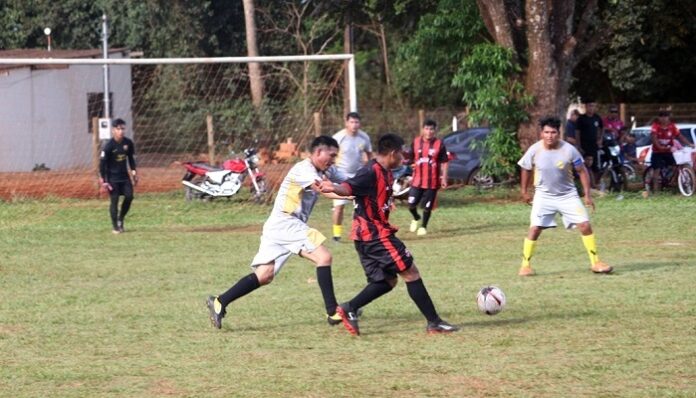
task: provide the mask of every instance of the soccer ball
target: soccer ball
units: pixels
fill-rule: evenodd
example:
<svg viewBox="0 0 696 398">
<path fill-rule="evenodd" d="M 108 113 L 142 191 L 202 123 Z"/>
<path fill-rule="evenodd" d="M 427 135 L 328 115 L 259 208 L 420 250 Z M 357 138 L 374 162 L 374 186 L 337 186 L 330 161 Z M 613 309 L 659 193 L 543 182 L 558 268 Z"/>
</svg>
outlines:
<svg viewBox="0 0 696 398">
<path fill-rule="evenodd" d="M 506 303 L 506 299 L 505 295 L 501 289 L 495 286 L 487 286 L 480 289 L 477 296 L 477 304 L 480 311 L 488 315 L 494 315 L 502 311 Z"/>
</svg>

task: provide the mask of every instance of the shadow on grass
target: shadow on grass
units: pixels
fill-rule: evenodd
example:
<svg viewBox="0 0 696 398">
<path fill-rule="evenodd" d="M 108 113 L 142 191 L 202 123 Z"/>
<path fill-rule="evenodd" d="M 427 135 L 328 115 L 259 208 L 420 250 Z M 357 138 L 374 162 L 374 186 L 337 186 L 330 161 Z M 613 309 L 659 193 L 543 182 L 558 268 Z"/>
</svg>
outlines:
<svg viewBox="0 0 696 398">
<path fill-rule="evenodd" d="M 615 268 L 615 273 L 622 274 L 620 273 L 631 272 L 648 271 L 663 268 L 692 267 L 696 266 L 696 263 L 691 263 L 685 260 L 682 262 L 669 262 L 665 261 L 655 262 L 633 263 L 627 264 L 621 264 L 619 267 Z"/>
</svg>

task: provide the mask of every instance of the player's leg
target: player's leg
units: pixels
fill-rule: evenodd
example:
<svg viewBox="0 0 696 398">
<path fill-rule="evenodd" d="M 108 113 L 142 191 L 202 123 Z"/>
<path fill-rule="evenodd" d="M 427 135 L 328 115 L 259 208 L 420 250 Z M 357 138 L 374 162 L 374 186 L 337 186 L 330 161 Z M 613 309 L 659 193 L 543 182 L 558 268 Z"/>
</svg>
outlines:
<svg viewBox="0 0 696 398">
<path fill-rule="evenodd" d="M 114 234 L 118 234 L 121 232 L 118 226 L 118 209 L 119 199 L 121 194 L 120 185 L 119 183 L 111 183 L 112 189 L 110 192 L 110 206 L 109 210 L 112 223 L 112 231 Z"/>
<path fill-rule="evenodd" d="M 452 325 L 441 319 L 436 310 L 431 298 L 415 264 L 411 263 L 411 266 L 399 273 L 405 282 L 409 296 L 416 305 L 427 321 L 426 331 L 431 334 L 440 333 L 449 333 L 459 330 L 459 327 Z"/>
<path fill-rule="evenodd" d="M 603 262 L 599 259 L 595 236 L 589 222 L 590 221 L 577 224 L 577 227 L 581 234 L 584 247 L 585 247 L 590 259 L 591 267 L 592 272 L 599 273 L 610 273 L 613 271 L 613 267 Z"/>
<path fill-rule="evenodd" d="M 216 328 L 220 329 L 222 320 L 225 316 L 227 306 L 234 301 L 248 294 L 262 286 L 269 283 L 273 280 L 274 270 L 274 262 L 256 266 L 253 272 L 241 278 L 232 286 L 222 294 L 218 296 L 209 296 L 206 303 L 209 311 L 209 315 L 211 322 Z"/>
<path fill-rule="evenodd" d="M 342 236 L 343 228 L 343 218 L 344 208 L 347 201 L 346 200 L 335 199 L 333 202 L 332 219 L 333 225 L 332 229 L 334 241 L 340 241 Z"/>
<path fill-rule="evenodd" d="M 421 203 L 423 210 L 423 215 L 422 224 L 420 228 L 418 228 L 417 233 L 420 236 L 427 234 L 427 226 L 434 208 L 437 194 L 437 190 L 433 189 L 428 189 L 424 191 L 423 196 Z"/>
<path fill-rule="evenodd" d="M 409 207 L 409 211 L 413 218 L 410 225 L 409 230 L 411 232 L 417 232 L 420 225 L 421 216 L 418 214 L 417 207 L 421 200 L 424 190 L 420 188 L 415 187 L 411 187 L 409 191 L 408 202 Z"/>
<path fill-rule="evenodd" d="M 301 250 L 299 255 L 312 261 L 316 266 L 316 274 L 317 280 L 325 306 L 329 324 L 336 324 L 341 322 L 340 316 L 336 314 L 337 301 L 335 295 L 332 277 L 332 256 L 329 250 L 322 244 L 314 250 L 310 252 L 305 250 Z"/>
<path fill-rule="evenodd" d="M 125 232 L 124 225 L 124 221 L 125 217 L 129 210 L 133 199 L 133 187 L 130 179 L 122 184 L 123 188 L 122 193 L 124 197 L 121 207 L 117 222 L 120 232 Z"/>
<path fill-rule="evenodd" d="M 556 227 L 555 216 L 557 209 L 553 199 L 544 197 L 543 195 L 535 194 L 532 204 L 532 209 L 530 213 L 530 226 L 523 245 L 523 253 L 521 265 L 518 274 L 520 276 L 530 276 L 536 274 L 531 266 L 531 259 L 536 248 L 536 243 L 543 230 L 543 229 Z"/>
</svg>

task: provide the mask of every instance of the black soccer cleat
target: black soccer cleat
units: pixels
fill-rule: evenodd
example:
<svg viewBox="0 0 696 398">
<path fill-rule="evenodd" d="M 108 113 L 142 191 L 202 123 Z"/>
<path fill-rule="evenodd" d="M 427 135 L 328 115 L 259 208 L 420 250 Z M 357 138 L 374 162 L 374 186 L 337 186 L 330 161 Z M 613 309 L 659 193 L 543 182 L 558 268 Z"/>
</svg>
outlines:
<svg viewBox="0 0 696 398">
<path fill-rule="evenodd" d="M 344 303 L 337 307 L 336 312 L 342 318 L 342 322 L 347 331 L 352 335 L 359 336 L 360 334 L 358 323 L 358 318 L 357 313 L 350 308 L 348 303 Z"/>
<path fill-rule="evenodd" d="M 222 306 L 216 296 L 209 296 L 206 301 L 206 305 L 209 311 L 209 317 L 212 325 L 217 329 L 221 329 L 222 324 L 222 320 L 226 314 L 226 310 Z"/>
<path fill-rule="evenodd" d="M 429 322 L 426 328 L 427 334 L 436 334 L 451 333 L 460 330 L 460 328 L 456 326 L 450 324 L 442 320 L 439 320 L 435 322 Z"/>
<path fill-rule="evenodd" d="M 117 220 L 117 228 L 121 234 L 122 233 L 125 232 L 124 226 L 124 222 L 123 220 L 119 220 L 118 222 Z"/>
</svg>

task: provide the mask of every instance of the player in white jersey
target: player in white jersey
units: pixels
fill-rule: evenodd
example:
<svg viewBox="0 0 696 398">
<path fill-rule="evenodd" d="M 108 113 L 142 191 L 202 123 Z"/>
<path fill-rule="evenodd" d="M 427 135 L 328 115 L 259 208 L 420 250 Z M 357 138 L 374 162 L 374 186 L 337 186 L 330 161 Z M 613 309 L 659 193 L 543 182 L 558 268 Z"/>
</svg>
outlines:
<svg viewBox="0 0 696 398">
<path fill-rule="evenodd" d="M 556 227 L 555 216 L 559 212 L 566 228 L 577 227 L 581 233 L 583 242 L 591 261 L 591 270 L 596 273 L 610 273 L 613 268 L 600 260 L 597 254 L 596 243 L 587 211 L 579 197 L 573 179 L 573 168 L 578 174 L 585 193 L 584 199 L 585 205 L 594 209 L 594 204 L 590 194 L 590 179 L 581 154 L 574 146 L 560 139 L 560 119 L 548 116 L 540 121 L 541 139 L 530 147 L 518 163 L 521 168 L 521 193 L 524 201 L 532 206 L 529 231 L 523 245 L 523 259 L 519 272 L 519 276 L 530 276 L 534 274 L 530 263 L 537 241 L 543 229 Z M 535 192 L 533 199 L 527 191 L 532 171 L 534 175 Z"/>
<path fill-rule="evenodd" d="M 319 184 L 324 178 L 340 183 L 346 178 L 332 166 L 338 154 L 338 144 L 332 137 L 321 136 L 314 139 L 310 147 L 311 156 L 295 164 L 285 177 L 277 194 L 272 211 L 263 228 L 259 249 L 251 264 L 253 272 L 242 278 L 222 295 L 208 297 L 207 302 L 211 322 L 217 329 L 221 328 L 222 319 L 226 314 L 226 307 L 235 300 L 271 282 L 292 254 L 296 254 L 313 262 L 316 266 L 317 280 L 326 306 L 328 323 L 334 325 L 342 322 L 336 311 L 337 303 L 335 298 L 331 272 L 332 255 L 323 244 L 326 238 L 317 230 L 308 226 L 307 221 L 320 194 Z M 324 195 L 335 199 L 338 195 Z"/>
<path fill-rule="evenodd" d="M 360 129 L 361 125 L 360 115 L 356 112 L 351 112 L 346 115 L 345 122 L 345 128 L 333 135 L 339 146 L 339 150 L 336 162 L 337 169 L 349 178 L 352 178 L 360 167 L 364 165 L 366 161 L 372 159 L 372 148 L 369 136 L 364 131 Z M 345 205 L 351 202 L 350 200 L 340 199 L 335 199 L 333 203 L 334 204 L 332 217 L 333 225 L 333 239 L 338 242 L 342 235 L 343 225 L 342 227 L 344 209 Z"/>
</svg>

